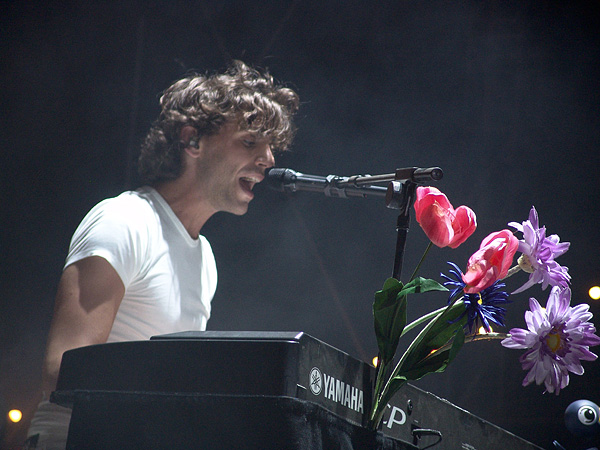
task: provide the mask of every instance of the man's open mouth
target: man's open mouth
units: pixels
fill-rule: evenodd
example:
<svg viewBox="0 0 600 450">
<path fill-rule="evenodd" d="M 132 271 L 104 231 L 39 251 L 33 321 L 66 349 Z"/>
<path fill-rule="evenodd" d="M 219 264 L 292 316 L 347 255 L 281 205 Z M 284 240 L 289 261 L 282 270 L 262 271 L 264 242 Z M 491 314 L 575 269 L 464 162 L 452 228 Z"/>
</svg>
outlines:
<svg viewBox="0 0 600 450">
<path fill-rule="evenodd" d="M 240 178 L 240 184 L 243 190 L 251 194 L 252 192 L 253 187 L 258 183 L 262 181 L 262 178 L 257 177 L 253 176 L 245 176 Z"/>
</svg>

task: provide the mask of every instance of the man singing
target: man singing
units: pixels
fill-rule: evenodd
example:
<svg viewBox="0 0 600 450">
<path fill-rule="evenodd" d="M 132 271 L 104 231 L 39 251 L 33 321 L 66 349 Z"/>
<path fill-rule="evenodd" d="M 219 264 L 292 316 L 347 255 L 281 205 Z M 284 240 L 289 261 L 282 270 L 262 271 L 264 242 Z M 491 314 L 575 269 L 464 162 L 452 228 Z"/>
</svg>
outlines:
<svg viewBox="0 0 600 450">
<path fill-rule="evenodd" d="M 294 132 L 292 117 L 300 103 L 294 91 L 275 83 L 270 74 L 259 72 L 237 61 L 226 72 L 209 76 L 197 75 L 179 80 L 166 90 L 160 99 L 161 113 L 144 140 L 139 161 L 139 169 L 143 187 L 100 202 L 86 215 L 73 236 L 58 289 L 48 340 L 43 371 L 43 398 L 29 428 L 27 448 L 65 449 L 71 410 L 48 402 L 48 396 L 55 388 L 63 352 L 75 348 L 100 343 L 149 339 L 154 335 L 190 330 L 205 330 L 217 281 L 215 260 L 209 243 L 200 233 L 204 224 L 215 212 L 224 211 L 239 215 L 246 213 L 254 185 L 262 181 L 266 170 L 274 165 L 274 153 L 284 150 L 290 145 Z"/>
</svg>

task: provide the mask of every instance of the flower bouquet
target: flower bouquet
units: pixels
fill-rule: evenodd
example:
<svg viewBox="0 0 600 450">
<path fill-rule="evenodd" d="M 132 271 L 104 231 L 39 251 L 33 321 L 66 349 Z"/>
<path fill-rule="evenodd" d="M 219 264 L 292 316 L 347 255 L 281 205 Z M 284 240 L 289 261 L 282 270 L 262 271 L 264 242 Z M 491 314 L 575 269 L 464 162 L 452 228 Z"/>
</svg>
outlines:
<svg viewBox="0 0 600 450">
<path fill-rule="evenodd" d="M 569 384 L 569 372 L 580 375 L 584 372 L 581 361 L 593 361 L 598 357 L 588 348 L 600 344 L 587 303 L 571 307 L 570 276 L 567 269 L 554 260 L 567 251 L 570 243 L 561 241 L 557 235 L 547 236 L 545 227 L 540 227 L 536 209 L 532 207 L 528 220 L 521 223 L 513 222 L 508 224 L 514 231 L 506 229 L 492 233 L 483 240 L 478 250 L 469 258 L 465 274 L 452 262 L 447 274 L 441 274 L 443 283 L 417 276 L 419 269 L 432 246 L 457 248 L 471 236 L 477 226 L 475 213 L 465 205 L 454 209 L 447 197 L 435 187 L 417 187 L 414 206 L 416 219 L 431 242 L 406 285 L 393 277 L 386 280 L 382 289 L 376 293 L 373 307 L 375 331 L 378 345 L 378 364 L 372 405 L 368 423 L 369 428 L 378 429 L 388 402 L 406 382 L 422 378 L 426 374 L 444 371 L 466 342 L 485 340 L 500 340 L 503 347 L 525 350 L 520 359 L 523 369 L 528 371 L 523 381 L 523 387 L 532 383 L 545 386 L 545 391 L 557 394 Z M 511 302 L 508 297 L 528 289 L 540 283 L 543 290 L 551 287 L 545 308 L 533 297 L 529 299 L 529 309 L 525 314 L 527 329 L 513 328 L 507 334 L 494 332 L 491 325 L 504 326 L 505 306 Z M 407 324 L 407 300 L 409 295 L 441 290 L 448 293 L 447 305 Z M 509 295 L 504 280 L 519 271 L 530 273 L 527 282 Z M 401 336 L 419 326 L 423 327 L 396 363 L 395 356 Z M 515 266 L 511 267 L 517 251 L 521 253 Z M 515 234 L 523 236 L 520 241 Z"/>
</svg>

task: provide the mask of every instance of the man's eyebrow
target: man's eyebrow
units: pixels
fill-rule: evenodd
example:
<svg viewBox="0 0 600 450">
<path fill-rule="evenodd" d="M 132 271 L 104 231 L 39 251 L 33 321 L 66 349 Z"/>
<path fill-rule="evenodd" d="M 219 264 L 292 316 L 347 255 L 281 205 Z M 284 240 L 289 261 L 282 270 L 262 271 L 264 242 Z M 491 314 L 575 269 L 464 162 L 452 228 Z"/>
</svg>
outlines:
<svg viewBox="0 0 600 450">
<path fill-rule="evenodd" d="M 268 134 L 264 134 L 260 132 L 254 131 L 245 130 L 240 133 L 241 138 L 251 138 L 257 140 L 271 140 L 271 138 Z"/>
</svg>

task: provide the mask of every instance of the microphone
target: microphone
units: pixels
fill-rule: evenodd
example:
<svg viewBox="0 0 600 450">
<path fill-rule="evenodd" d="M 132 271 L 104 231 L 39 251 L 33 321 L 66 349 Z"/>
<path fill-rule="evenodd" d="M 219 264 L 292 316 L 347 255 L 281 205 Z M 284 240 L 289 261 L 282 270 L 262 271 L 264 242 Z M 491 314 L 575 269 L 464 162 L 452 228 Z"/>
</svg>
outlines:
<svg viewBox="0 0 600 450">
<path fill-rule="evenodd" d="M 318 192 L 322 191 L 328 185 L 327 177 L 312 175 L 308 175 L 286 168 L 277 168 L 273 167 L 266 170 L 265 174 L 267 183 L 272 189 L 283 192 L 295 192 L 299 190 L 306 190 Z"/>
<path fill-rule="evenodd" d="M 372 175 L 357 175 L 349 177 L 344 177 L 335 175 L 321 176 L 306 174 L 287 168 L 271 168 L 266 171 L 267 185 L 273 189 L 282 192 L 295 192 L 299 191 L 320 192 L 329 197 L 345 198 L 352 197 L 384 197 L 391 187 L 377 186 L 373 183 L 392 182 L 396 185 L 406 182 L 417 184 L 424 183 L 432 180 L 437 181 L 443 177 L 443 172 L 439 167 L 425 168 L 410 167 L 395 170 L 395 173 L 371 176 Z"/>
<path fill-rule="evenodd" d="M 365 198 L 369 196 L 385 197 L 387 188 L 380 186 L 373 186 L 369 185 L 361 186 L 353 184 L 348 184 L 350 177 L 343 177 L 335 175 L 321 176 L 305 174 L 288 168 L 271 168 L 266 171 L 266 180 L 269 187 L 277 191 L 284 192 L 291 192 L 304 191 L 324 193 L 328 197 L 344 198 L 353 197 L 361 197 Z"/>
</svg>

